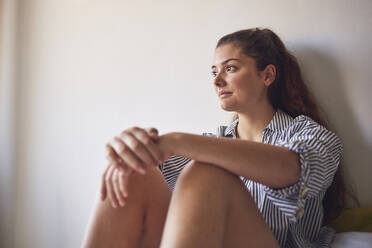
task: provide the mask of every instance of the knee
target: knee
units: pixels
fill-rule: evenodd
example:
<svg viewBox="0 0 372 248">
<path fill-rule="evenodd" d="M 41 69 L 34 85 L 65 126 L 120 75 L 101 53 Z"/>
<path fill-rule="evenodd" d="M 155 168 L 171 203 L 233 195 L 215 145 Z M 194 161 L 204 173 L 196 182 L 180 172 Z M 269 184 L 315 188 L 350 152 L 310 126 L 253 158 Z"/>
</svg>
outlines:
<svg viewBox="0 0 372 248">
<path fill-rule="evenodd" d="M 191 160 L 185 167 L 181 172 L 176 184 L 175 188 L 177 189 L 196 190 L 197 192 L 201 192 L 209 189 L 214 191 L 214 192 L 220 188 L 224 190 L 226 185 L 229 181 L 240 180 L 236 175 L 222 168 L 212 164 Z"/>
<path fill-rule="evenodd" d="M 177 183 L 181 185 L 188 184 L 202 183 L 206 181 L 211 174 L 209 174 L 213 171 L 214 167 L 213 169 L 214 166 L 209 164 L 193 160 L 191 160 L 184 168 L 181 172 L 177 181 Z"/>
</svg>

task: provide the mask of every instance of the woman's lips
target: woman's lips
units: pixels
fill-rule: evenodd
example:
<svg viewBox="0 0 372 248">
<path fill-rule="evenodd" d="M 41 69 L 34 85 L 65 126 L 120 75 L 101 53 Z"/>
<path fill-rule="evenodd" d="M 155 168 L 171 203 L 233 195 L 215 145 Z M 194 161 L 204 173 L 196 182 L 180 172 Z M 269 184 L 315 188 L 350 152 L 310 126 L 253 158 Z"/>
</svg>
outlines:
<svg viewBox="0 0 372 248">
<path fill-rule="evenodd" d="M 224 93 L 218 96 L 221 98 L 225 98 L 228 97 L 233 93 L 227 92 L 225 93 Z"/>
</svg>

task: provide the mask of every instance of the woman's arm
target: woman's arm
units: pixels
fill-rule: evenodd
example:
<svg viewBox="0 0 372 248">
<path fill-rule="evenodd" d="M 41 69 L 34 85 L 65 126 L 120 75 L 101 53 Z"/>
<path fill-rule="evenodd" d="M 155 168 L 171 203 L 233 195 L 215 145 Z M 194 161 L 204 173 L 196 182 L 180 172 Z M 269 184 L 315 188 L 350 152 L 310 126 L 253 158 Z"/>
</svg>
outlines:
<svg viewBox="0 0 372 248">
<path fill-rule="evenodd" d="M 273 188 L 283 188 L 294 184 L 298 181 L 300 174 L 300 165 L 298 155 L 294 152 L 286 148 L 251 141 L 221 137 L 214 137 L 191 134 L 179 132 L 173 132 L 160 136 L 159 144 L 165 149 L 171 151 L 171 153 L 189 158 L 198 161 L 213 164 L 229 171 L 237 175 L 245 177 Z"/>
</svg>

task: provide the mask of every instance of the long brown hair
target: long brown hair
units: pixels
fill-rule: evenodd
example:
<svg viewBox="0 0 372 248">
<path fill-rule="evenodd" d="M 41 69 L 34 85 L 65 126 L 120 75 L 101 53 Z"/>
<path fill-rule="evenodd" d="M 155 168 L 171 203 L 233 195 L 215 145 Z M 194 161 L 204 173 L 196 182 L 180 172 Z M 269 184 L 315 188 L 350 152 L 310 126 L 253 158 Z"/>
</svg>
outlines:
<svg viewBox="0 0 372 248">
<path fill-rule="evenodd" d="M 258 71 L 264 70 L 268 64 L 273 64 L 276 68 L 276 77 L 274 81 L 268 88 L 268 95 L 270 102 L 275 109 L 279 108 L 287 113 L 294 118 L 300 115 L 304 115 L 308 116 L 321 125 L 329 129 L 328 125 L 324 118 L 320 114 L 319 108 L 313 96 L 305 83 L 298 63 L 296 57 L 289 52 L 281 40 L 274 32 L 269 29 L 252 28 L 250 29 L 240 30 L 230 34 L 226 35 L 219 39 L 216 48 L 226 44 L 232 44 L 241 50 L 246 55 L 252 57 L 255 61 L 256 67 Z M 330 187 L 328 188 L 323 200 L 324 215 L 323 224 L 327 225 L 333 220 L 340 215 L 341 211 L 346 208 L 346 194 L 349 194 L 352 200 L 358 205 L 360 205 L 358 200 L 352 192 L 352 189 L 346 186 L 343 175 L 341 162 L 335 174 L 334 179 Z M 237 120 L 238 116 L 236 112 L 231 121 Z"/>
</svg>

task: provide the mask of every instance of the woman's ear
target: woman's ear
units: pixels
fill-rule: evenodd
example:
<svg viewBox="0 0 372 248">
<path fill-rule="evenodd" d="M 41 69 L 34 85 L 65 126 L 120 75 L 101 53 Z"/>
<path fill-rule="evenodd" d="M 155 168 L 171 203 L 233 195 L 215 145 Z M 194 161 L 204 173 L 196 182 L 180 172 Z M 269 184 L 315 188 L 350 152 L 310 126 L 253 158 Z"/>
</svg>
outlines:
<svg viewBox="0 0 372 248">
<path fill-rule="evenodd" d="M 272 64 L 268 64 L 270 65 L 267 65 L 263 72 L 264 78 L 264 83 L 267 87 L 271 85 L 274 81 L 276 77 L 276 69 L 274 65 Z"/>
</svg>

